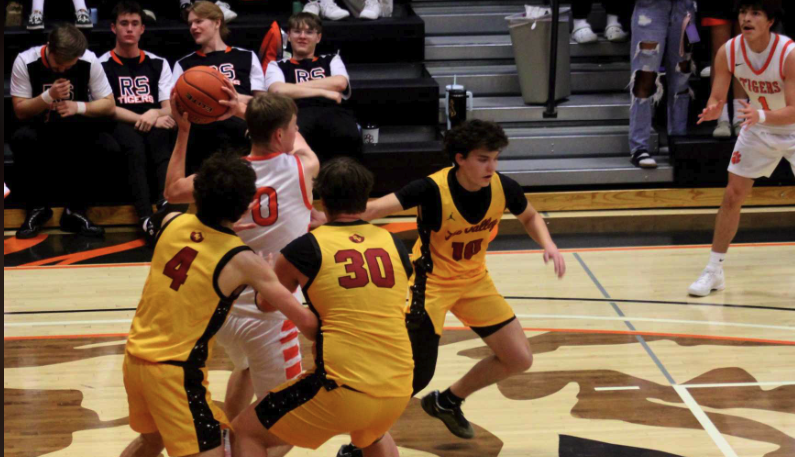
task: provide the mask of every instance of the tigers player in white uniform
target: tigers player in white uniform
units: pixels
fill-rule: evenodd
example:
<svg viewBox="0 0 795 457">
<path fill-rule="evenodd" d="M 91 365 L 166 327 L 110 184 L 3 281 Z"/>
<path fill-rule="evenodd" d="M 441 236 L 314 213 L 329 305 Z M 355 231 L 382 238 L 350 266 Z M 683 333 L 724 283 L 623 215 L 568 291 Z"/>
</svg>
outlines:
<svg viewBox="0 0 795 457">
<path fill-rule="evenodd" d="M 247 158 L 257 174 L 257 194 L 250 210 L 236 226 L 242 240 L 260 255 L 277 254 L 290 242 L 308 232 L 310 224 L 324 221 L 311 206 L 312 184 L 320 169 L 318 158 L 298 133 L 296 105 L 290 98 L 271 94 L 258 94 L 249 103 L 244 114 L 250 131 L 252 150 Z M 235 365 L 227 390 L 225 409 L 228 416 L 232 419 L 250 405 L 254 394 L 261 399 L 272 389 L 300 375 L 302 370 L 297 328 L 280 312 L 265 313 L 257 309 L 255 292 L 249 288 L 242 293 L 217 336 L 218 342 L 223 346 Z M 166 186 L 166 198 L 172 203 L 191 203 L 193 190 L 193 176 L 185 177 L 185 158 L 190 127 L 190 123 L 178 118 L 179 132 L 177 143 L 170 163 Z M 270 455 L 282 455 L 290 449 L 286 448 Z M 303 298 L 299 289 L 295 297 L 302 302 Z"/>
<path fill-rule="evenodd" d="M 770 177 L 782 159 L 787 158 L 795 174 L 795 51 L 795 43 L 788 37 L 771 32 L 771 28 L 782 16 L 781 0 L 740 0 L 739 5 L 739 18 L 742 34 L 726 43 L 718 53 L 714 67 L 715 77 L 708 106 L 699 117 L 699 123 L 717 119 L 723 107 L 733 75 L 749 94 L 751 104 L 745 103 L 739 117 L 744 120 L 729 168 L 729 183 L 717 218 L 710 262 L 698 280 L 689 287 L 689 294 L 695 296 L 708 296 L 712 291 L 725 289 L 723 264 L 731 242 L 737 233 L 742 205 L 752 190 L 755 180 L 761 177 Z"/>
</svg>

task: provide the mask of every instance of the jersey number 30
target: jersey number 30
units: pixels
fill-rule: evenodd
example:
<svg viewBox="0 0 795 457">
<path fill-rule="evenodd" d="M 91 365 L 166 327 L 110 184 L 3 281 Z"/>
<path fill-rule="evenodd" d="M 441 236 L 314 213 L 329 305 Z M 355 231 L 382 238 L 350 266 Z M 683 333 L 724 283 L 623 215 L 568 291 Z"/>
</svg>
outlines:
<svg viewBox="0 0 795 457">
<path fill-rule="evenodd" d="M 346 263 L 345 267 L 350 276 L 339 277 L 339 285 L 345 289 L 349 289 L 365 287 L 371 280 L 378 288 L 394 288 L 395 282 L 394 269 L 389 254 L 384 249 L 378 248 L 365 250 L 364 255 L 359 251 L 355 250 L 346 250 L 338 251 L 335 256 L 336 263 Z M 383 275 L 380 267 L 383 266 Z M 365 258 L 366 260 L 367 268 L 365 268 Z"/>
<path fill-rule="evenodd" d="M 188 271 L 198 255 L 197 251 L 189 247 L 185 247 L 176 254 L 165 266 L 163 274 L 172 280 L 170 288 L 178 292 L 180 288 L 186 281 L 188 276 Z"/>
</svg>

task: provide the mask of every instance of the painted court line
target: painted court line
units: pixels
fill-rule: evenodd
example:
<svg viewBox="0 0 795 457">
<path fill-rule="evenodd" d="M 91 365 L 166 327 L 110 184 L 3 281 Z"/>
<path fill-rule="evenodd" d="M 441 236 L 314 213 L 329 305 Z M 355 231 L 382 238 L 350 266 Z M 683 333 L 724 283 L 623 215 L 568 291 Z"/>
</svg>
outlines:
<svg viewBox="0 0 795 457">
<path fill-rule="evenodd" d="M 132 319 L 123 319 L 121 320 L 102 320 L 80 321 L 43 322 L 32 322 L 10 323 L 4 323 L 4 327 L 12 328 L 19 327 L 30 327 L 53 326 L 83 325 L 108 324 L 120 324 L 124 323 L 128 324 L 132 323 Z"/>
<path fill-rule="evenodd" d="M 680 386 L 687 389 L 710 388 L 719 388 L 742 387 L 762 387 L 769 386 L 767 387 L 786 386 L 795 386 L 795 382 L 787 381 L 785 382 L 761 382 L 739 383 L 728 383 L 706 384 L 684 384 Z"/>
<path fill-rule="evenodd" d="M 639 322 L 650 322 L 665 323 L 686 324 L 716 326 L 726 326 L 752 328 L 769 329 L 791 331 L 795 331 L 795 327 L 783 326 L 777 326 L 758 324 L 751 324 L 724 322 L 688 320 L 648 318 L 624 317 L 609 317 L 597 316 L 575 315 L 528 314 L 516 315 L 520 318 L 537 319 L 565 319 L 588 320 Z"/>
<path fill-rule="evenodd" d="M 674 389 L 702 426 L 713 440 L 725 457 L 739 457 L 704 411 L 697 403 L 685 386 L 673 385 Z"/>
<path fill-rule="evenodd" d="M 598 387 L 594 389 L 597 391 L 625 391 L 636 390 L 640 390 L 642 389 L 638 386 L 628 386 L 624 387 Z"/>
</svg>

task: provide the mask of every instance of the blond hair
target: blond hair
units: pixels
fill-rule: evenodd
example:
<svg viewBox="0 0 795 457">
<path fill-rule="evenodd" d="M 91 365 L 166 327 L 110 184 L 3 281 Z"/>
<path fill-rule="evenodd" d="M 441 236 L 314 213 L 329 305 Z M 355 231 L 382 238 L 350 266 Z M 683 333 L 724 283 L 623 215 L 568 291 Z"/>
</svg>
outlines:
<svg viewBox="0 0 795 457">
<path fill-rule="evenodd" d="M 193 13 L 200 18 L 215 21 L 220 21 L 220 25 L 219 32 L 222 39 L 226 40 L 230 33 L 225 21 L 222 9 L 211 1 L 202 0 L 191 5 L 188 9 L 188 11 Z"/>
</svg>

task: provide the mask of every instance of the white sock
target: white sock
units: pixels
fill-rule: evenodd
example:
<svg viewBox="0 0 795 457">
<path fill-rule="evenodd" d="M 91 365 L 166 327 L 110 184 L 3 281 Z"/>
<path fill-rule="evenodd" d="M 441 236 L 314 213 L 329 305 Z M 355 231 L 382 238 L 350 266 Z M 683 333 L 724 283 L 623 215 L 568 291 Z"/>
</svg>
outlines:
<svg viewBox="0 0 795 457">
<path fill-rule="evenodd" d="M 39 11 L 43 12 L 44 10 L 44 0 L 33 0 L 32 5 L 32 11 Z"/>
<path fill-rule="evenodd" d="M 734 118 L 733 124 L 737 124 L 742 122 L 742 120 L 738 117 L 739 113 L 740 110 L 744 108 L 740 100 L 735 99 L 733 102 L 733 120 Z M 742 99 L 743 102 L 744 100 L 747 104 L 750 101 L 747 99 Z"/>
<path fill-rule="evenodd" d="M 707 269 L 715 271 L 722 269 L 726 256 L 726 254 L 717 253 L 713 251 L 710 255 L 710 260 L 708 264 Z"/>
<path fill-rule="evenodd" d="M 573 26 L 575 30 L 579 30 L 578 29 L 587 27 L 590 28 L 590 24 L 588 23 L 587 19 L 574 19 Z"/>
<path fill-rule="evenodd" d="M 180 0 L 180 6 L 182 7 L 184 5 L 189 5 L 191 4 L 191 0 Z"/>
<path fill-rule="evenodd" d="M 724 105 L 721 115 L 720 114 L 719 122 L 730 122 L 729 115 L 728 105 Z"/>
<path fill-rule="evenodd" d="M 608 27 L 612 25 L 620 25 L 619 21 L 619 17 L 616 15 L 607 14 L 607 19 L 607 24 L 606 24 Z"/>
<path fill-rule="evenodd" d="M 76 12 L 80 10 L 84 10 L 88 11 L 88 9 L 86 5 L 85 0 L 72 0 Z"/>
</svg>

